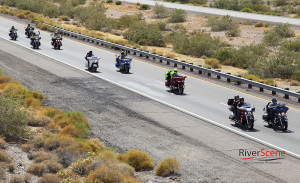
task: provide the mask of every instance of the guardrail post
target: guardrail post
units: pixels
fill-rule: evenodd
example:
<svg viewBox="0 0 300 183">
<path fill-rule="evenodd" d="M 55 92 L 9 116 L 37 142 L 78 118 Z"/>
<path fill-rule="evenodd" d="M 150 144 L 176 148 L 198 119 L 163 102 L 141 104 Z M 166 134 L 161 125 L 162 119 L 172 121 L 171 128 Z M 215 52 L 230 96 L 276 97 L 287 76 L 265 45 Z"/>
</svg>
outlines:
<svg viewBox="0 0 300 183">
<path fill-rule="evenodd" d="M 231 79 L 229 78 L 227 78 L 227 82 L 230 83 L 231 81 Z M 229 75 L 231 75 L 231 73 L 226 73 Z"/>
<path fill-rule="evenodd" d="M 300 98 L 298 98 L 298 102 L 300 103 Z"/>
<path fill-rule="evenodd" d="M 159 62 L 162 63 L 162 59 L 160 59 Z"/>
<path fill-rule="evenodd" d="M 150 57 L 146 55 L 146 59 L 148 59 Z"/>
<path fill-rule="evenodd" d="M 190 71 L 193 72 L 193 68 L 190 68 Z M 193 63 L 189 63 L 192 65 L 193 65 Z"/>
<path fill-rule="evenodd" d="M 219 75 L 217 75 L 217 79 L 221 79 L 221 76 Z M 221 70 L 216 70 L 217 72 L 221 72 Z"/>
<path fill-rule="evenodd" d="M 239 81 L 237 81 L 237 85 L 241 85 L 241 82 Z M 236 76 L 239 77 L 241 77 L 241 75 Z"/>
<path fill-rule="evenodd" d="M 272 91 L 272 95 L 276 95 L 276 91 Z"/>
<path fill-rule="evenodd" d="M 140 54 L 140 58 L 141 57 L 144 55 Z"/>
<path fill-rule="evenodd" d="M 264 90 L 264 88 L 260 87 L 260 92 L 263 92 Z M 263 84 L 264 82 L 263 81 L 259 82 Z"/>
<path fill-rule="evenodd" d="M 250 84 L 248 84 L 248 88 L 252 88 L 252 85 Z M 253 80 L 251 78 L 248 80 Z"/>
<path fill-rule="evenodd" d="M 182 69 L 185 69 L 185 67 L 186 66 L 182 65 Z M 185 61 L 181 61 L 184 63 L 185 63 Z"/>
<path fill-rule="evenodd" d="M 284 98 L 289 99 L 289 95 L 287 93 L 286 95 L 285 93 Z M 285 90 L 289 90 L 289 88 L 285 88 Z"/>
<path fill-rule="evenodd" d="M 174 63 L 174 67 L 177 67 L 177 63 Z"/>
<path fill-rule="evenodd" d="M 168 65 L 170 65 L 170 62 L 168 61 L 165 63 Z"/>
<path fill-rule="evenodd" d="M 201 74 L 203 73 L 202 70 L 198 70 L 198 73 Z M 196 66 L 202 67 L 202 65 L 198 65 Z"/>
</svg>

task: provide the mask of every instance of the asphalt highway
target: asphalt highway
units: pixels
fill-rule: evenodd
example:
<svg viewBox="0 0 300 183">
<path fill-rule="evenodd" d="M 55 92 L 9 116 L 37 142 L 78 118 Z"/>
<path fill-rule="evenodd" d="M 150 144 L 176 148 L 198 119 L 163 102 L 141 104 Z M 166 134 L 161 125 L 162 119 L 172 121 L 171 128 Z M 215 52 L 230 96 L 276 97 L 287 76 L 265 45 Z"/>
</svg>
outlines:
<svg viewBox="0 0 300 183">
<path fill-rule="evenodd" d="M 153 6 L 157 3 L 160 4 L 164 5 L 165 7 L 170 8 L 182 9 L 186 11 L 188 11 L 205 14 L 210 15 L 221 16 L 230 15 L 230 16 L 238 19 L 247 20 L 258 22 L 268 22 L 276 24 L 284 23 L 288 23 L 293 26 L 300 26 L 300 23 L 299 18 L 290 18 L 286 17 L 274 16 L 258 14 L 242 12 L 222 9 L 212 8 L 183 4 L 166 2 L 151 0 L 124 0 L 125 2 L 132 3 L 136 3 L 147 4 Z"/>
<path fill-rule="evenodd" d="M 41 31 L 41 46 L 39 50 L 34 50 L 37 52 L 82 70 L 86 69 L 84 66 L 85 62 L 84 55 L 92 49 L 95 55 L 100 57 L 99 72 L 92 75 L 105 79 L 139 93 L 178 109 L 192 115 L 210 122 L 234 132 L 255 140 L 275 148 L 288 151 L 292 155 L 300 157 L 300 126 L 299 122 L 300 112 L 300 107 L 296 108 L 291 108 L 288 113 L 289 123 L 289 129 L 285 134 L 280 131 L 275 131 L 271 128 L 266 127 L 261 118 L 263 114 L 263 109 L 267 102 L 268 98 L 261 98 L 249 93 L 242 93 L 236 90 L 213 83 L 202 80 L 201 77 L 192 77 L 188 76 L 186 80 L 186 87 L 185 94 L 181 96 L 170 93 L 164 85 L 164 75 L 167 70 L 142 59 L 134 59 L 132 63 L 132 68 L 129 74 L 121 74 L 115 67 L 115 54 L 111 51 L 107 51 L 96 45 L 94 46 L 70 39 L 66 37 L 63 40 L 62 50 L 54 50 L 51 45 L 51 37 L 49 32 Z M 227 99 L 232 97 L 237 94 L 246 98 L 246 102 L 253 104 L 256 108 L 254 130 L 250 131 L 235 126 L 229 121 L 228 117 L 230 113 L 226 105 Z M 24 29 L 25 25 L 0 17 L 0 37 L 8 39 L 9 28 L 13 25 L 17 28 L 19 37 L 15 43 L 27 48 L 31 49 L 30 40 L 25 38 Z M 186 122 L 182 121 L 183 125 Z"/>
</svg>

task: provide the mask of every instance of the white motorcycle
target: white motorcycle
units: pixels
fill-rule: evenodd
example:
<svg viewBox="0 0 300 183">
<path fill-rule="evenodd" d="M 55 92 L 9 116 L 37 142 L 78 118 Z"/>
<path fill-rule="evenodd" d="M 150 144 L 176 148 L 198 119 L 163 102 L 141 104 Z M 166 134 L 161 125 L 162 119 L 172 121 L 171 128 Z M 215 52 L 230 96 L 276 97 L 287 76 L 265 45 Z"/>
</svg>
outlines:
<svg viewBox="0 0 300 183">
<path fill-rule="evenodd" d="M 85 67 L 87 67 L 89 71 L 96 72 L 97 72 L 98 66 L 99 68 L 98 63 L 100 59 L 100 57 L 92 56 L 93 57 L 88 57 L 86 58 L 87 62 L 86 61 Z"/>
</svg>

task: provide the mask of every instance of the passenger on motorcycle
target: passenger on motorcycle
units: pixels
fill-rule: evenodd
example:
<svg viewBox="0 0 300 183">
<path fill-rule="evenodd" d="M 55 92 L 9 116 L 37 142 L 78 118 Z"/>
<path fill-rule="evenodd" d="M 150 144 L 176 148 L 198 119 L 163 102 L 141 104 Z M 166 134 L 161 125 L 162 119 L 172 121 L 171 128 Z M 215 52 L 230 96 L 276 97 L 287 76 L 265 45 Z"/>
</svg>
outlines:
<svg viewBox="0 0 300 183">
<path fill-rule="evenodd" d="M 239 103 L 239 99 L 240 101 L 239 95 L 235 95 L 237 96 L 234 96 L 234 100 L 232 106 L 233 113 L 236 118 L 237 115 L 237 107 Z"/>
<path fill-rule="evenodd" d="M 56 33 L 55 32 L 52 38 L 52 42 L 51 45 L 54 45 L 55 41 L 58 40 L 62 40 L 62 36 L 60 34 Z"/>
<path fill-rule="evenodd" d="M 10 31 L 9 35 L 10 37 L 12 32 L 18 30 L 14 28 L 16 27 L 12 26 L 10 30 Z"/>
<path fill-rule="evenodd" d="M 272 99 L 272 102 L 267 104 L 266 108 L 267 110 L 268 119 L 271 120 L 272 124 L 274 121 L 275 113 L 274 108 L 278 105 L 277 100 L 276 96 L 275 98 L 274 96 Z"/>
<path fill-rule="evenodd" d="M 94 56 L 92 51 L 89 51 L 86 55 L 85 59 L 86 59 L 88 63 L 88 67 L 90 63 L 89 62 L 88 56 L 89 57 L 90 57 Z"/>
</svg>

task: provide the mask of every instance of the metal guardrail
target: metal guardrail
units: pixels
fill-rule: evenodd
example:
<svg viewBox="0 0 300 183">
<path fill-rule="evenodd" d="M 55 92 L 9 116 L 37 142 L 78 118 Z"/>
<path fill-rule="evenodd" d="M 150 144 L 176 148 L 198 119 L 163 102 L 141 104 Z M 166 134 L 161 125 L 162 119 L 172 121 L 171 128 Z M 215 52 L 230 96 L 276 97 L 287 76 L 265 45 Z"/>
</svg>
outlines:
<svg viewBox="0 0 300 183">
<path fill-rule="evenodd" d="M 128 47 L 121 45 L 106 41 L 91 37 L 63 29 L 58 27 L 46 24 L 44 24 L 53 29 L 62 32 L 63 34 L 77 38 L 94 42 L 98 44 L 111 46 L 112 48 L 116 48 L 127 51 L 128 53 L 133 52 L 135 56 L 136 54 L 140 54 L 140 56 L 144 56 L 147 58 L 152 57 L 153 59 L 157 59 L 161 61 L 159 62 L 166 61 L 168 65 L 169 64 L 173 62 L 174 66 L 181 65 L 184 70 L 186 68 L 184 67 L 190 68 L 191 71 L 196 70 L 201 74 L 207 72 L 208 76 L 215 75 L 216 75 L 219 80 L 222 77 L 226 78 L 228 83 L 232 81 L 230 80 L 236 81 L 239 85 L 243 83 L 244 84 L 248 84 L 248 87 L 251 88 L 254 86 L 258 87 L 262 93 L 264 90 L 270 90 L 274 96 L 277 92 L 283 94 L 286 99 L 288 99 L 290 95 L 291 96 L 297 98 L 299 103 L 300 101 L 300 93 L 298 93 L 279 88 L 250 80 L 229 74 L 223 73 L 216 70 L 213 70 L 199 66 L 194 65 L 189 63 L 185 63 L 184 61 L 180 61 L 159 55 L 140 50 L 133 48 Z"/>
</svg>

